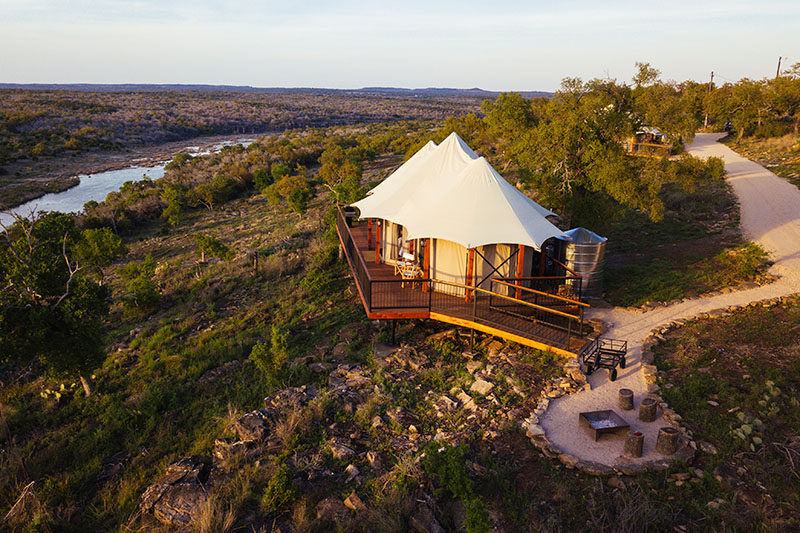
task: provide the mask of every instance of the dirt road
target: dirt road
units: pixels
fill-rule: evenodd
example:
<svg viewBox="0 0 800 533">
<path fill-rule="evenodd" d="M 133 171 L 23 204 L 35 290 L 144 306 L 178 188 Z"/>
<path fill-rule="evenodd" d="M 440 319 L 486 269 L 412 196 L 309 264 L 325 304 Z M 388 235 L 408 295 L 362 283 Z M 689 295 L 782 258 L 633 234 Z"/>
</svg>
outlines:
<svg viewBox="0 0 800 533">
<path fill-rule="evenodd" d="M 614 382 L 608 381 L 607 372 L 602 370 L 590 376 L 591 390 L 563 397 L 551 403 L 540 422 L 550 442 L 563 451 L 584 460 L 613 466 L 621 452 L 621 441 L 593 441 L 578 429 L 578 412 L 613 408 L 630 423 L 632 429 L 645 432 L 645 452 L 641 462 L 664 458 L 654 450 L 657 431 L 664 421 L 646 424 L 637 420 L 639 402 L 647 392 L 640 359 L 643 342 L 653 329 L 675 320 L 691 318 L 710 311 L 800 292 L 800 190 L 759 165 L 740 156 L 717 141 L 724 134 L 698 134 L 688 151 L 699 157 L 723 157 L 730 182 L 740 202 L 742 229 L 747 239 L 757 242 L 771 254 L 775 263 L 770 272 L 780 278 L 775 283 L 755 289 L 692 299 L 644 313 L 614 309 L 592 309 L 588 317 L 603 320 L 608 328 L 607 338 L 628 339 L 629 351 L 627 368 L 619 371 L 619 378 Z M 621 411 L 616 407 L 619 388 L 633 389 L 637 408 L 632 411 Z"/>
</svg>

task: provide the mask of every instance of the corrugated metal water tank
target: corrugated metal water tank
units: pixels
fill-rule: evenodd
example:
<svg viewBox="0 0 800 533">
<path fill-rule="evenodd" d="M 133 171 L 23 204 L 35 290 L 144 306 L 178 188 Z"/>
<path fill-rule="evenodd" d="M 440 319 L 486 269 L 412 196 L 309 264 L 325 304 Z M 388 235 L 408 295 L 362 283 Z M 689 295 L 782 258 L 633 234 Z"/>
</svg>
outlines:
<svg viewBox="0 0 800 533">
<path fill-rule="evenodd" d="M 582 296 L 598 297 L 602 296 L 604 255 L 607 238 L 600 236 L 585 228 L 579 227 L 564 232 L 572 239 L 563 243 L 564 264 L 583 277 L 582 286 Z"/>
</svg>

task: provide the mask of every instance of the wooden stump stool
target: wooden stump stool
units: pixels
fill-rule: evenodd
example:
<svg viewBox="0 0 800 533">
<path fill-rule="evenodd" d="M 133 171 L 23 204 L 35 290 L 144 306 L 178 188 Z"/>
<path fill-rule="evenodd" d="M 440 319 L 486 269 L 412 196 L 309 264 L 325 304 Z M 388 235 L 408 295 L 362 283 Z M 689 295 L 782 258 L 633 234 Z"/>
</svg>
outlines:
<svg viewBox="0 0 800 533">
<path fill-rule="evenodd" d="M 621 410 L 632 410 L 634 407 L 634 402 L 633 391 L 629 389 L 623 388 L 619 390 L 618 404 Z"/>
<path fill-rule="evenodd" d="M 623 452 L 625 456 L 638 458 L 642 456 L 644 436 L 641 432 L 629 432 L 625 441 Z"/>
<path fill-rule="evenodd" d="M 646 398 L 641 401 L 639 412 L 639 420 L 646 422 L 652 422 L 656 420 L 657 403 L 655 399 L 651 398 Z"/>
<path fill-rule="evenodd" d="M 659 429 L 656 445 L 656 451 L 665 455 L 672 455 L 677 451 L 679 432 L 675 427 L 663 427 Z"/>
</svg>

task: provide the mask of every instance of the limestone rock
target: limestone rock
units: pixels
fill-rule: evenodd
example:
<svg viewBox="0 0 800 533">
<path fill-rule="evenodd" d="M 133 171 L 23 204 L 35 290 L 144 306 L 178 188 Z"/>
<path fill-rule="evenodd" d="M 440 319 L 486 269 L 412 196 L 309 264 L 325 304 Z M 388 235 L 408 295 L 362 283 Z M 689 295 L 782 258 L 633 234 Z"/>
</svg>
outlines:
<svg viewBox="0 0 800 533">
<path fill-rule="evenodd" d="M 344 500 L 344 505 L 348 508 L 354 511 L 364 511 L 368 508 L 354 491 Z"/>
<path fill-rule="evenodd" d="M 144 491 L 140 504 L 140 510 L 144 513 L 152 512 L 156 519 L 163 523 L 173 527 L 187 527 L 194 523 L 197 519 L 208 498 L 208 488 L 209 467 L 195 458 L 185 458 L 173 462 L 168 465 L 165 475 Z"/>
<path fill-rule="evenodd" d="M 558 458 L 563 464 L 569 468 L 575 468 L 580 461 L 576 456 L 567 453 L 563 453 L 558 456 Z"/>
<path fill-rule="evenodd" d="M 545 431 L 540 425 L 531 423 L 526 426 L 526 435 L 530 438 L 541 436 L 545 436 Z"/>
<path fill-rule="evenodd" d="M 580 470 L 588 474 L 593 475 L 607 475 L 613 473 L 613 469 L 610 467 L 599 463 L 588 461 L 581 461 L 575 466 Z"/>
<path fill-rule="evenodd" d="M 341 459 L 353 456 L 357 453 L 348 446 L 334 438 L 329 444 L 332 454 L 336 459 Z"/>
<path fill-rule="evenodd" d="M 455 411 L 458 406 L 457 402 L 456 402 L 446 395 L 442 395 L 439 399 L 435 401 L 433 405 L 436 410 L 438 415 L 442 416 L 447 413 Z"/>
<path fill-rule="evenodd" d="M 338 342 L 334 347 L 331 354 L 333 358 L 338 361 L 342 361 L 346 360 L 350 353 L 350 349 L 349 345 L 345 342 Z"/>
<path fill-rule="evenodd" d="M 318 393 L 314 386 L 310 385 L 305 385 L 300 387 L 290 387 L 282 390 L 271 396 L 264 399 L 264 407 L 268 410 L 282 410 L 288 407 L 293 407 L 304 406 L 317 397 Z"/>
<path fill-rule="evenodd" d="M 261 411 L 254 411 L 244 415 L 233 423 L 233 428 L 241 441 L 248 442 L 263 440 L 266 435 L 268 420 L 267 415 Z"/>
<path fill-rule="evenodd" d="M 351 464 L 345 469 L 345 471 L 348 475 L 348 476 L 345 482 L 348 483 L 351 481 L 360 474 L 359 470 L 355 465 Z"/>
<path fill-rule="evenodd" d="M 699 449 L 704 452 L 715 456 L 718 452 L 716 447 L 711 443 L 704 441 L 698 441 Z"/>
<path fill-rule="evenodd" d="M 472 397 L 467 394 L 463 391 L 458 391 L 457 398 L 461 404 L 462 408 L 472 411 L 476 410 L 477 407 Z"/>
<path fill-rule="evenodd" d="M 478 379 L 471 385 L 470 389 L 471 391 L 484 396 L 491 392 L 494 387 L 495 386 L 491 383 L 482 379 Z"/>
<path fill-rule="evenodd" d="M 641 474 L 647 471 L 646 466 L 636 463 L 620 463 L 614 465 L 613 469 L 616 471 L 625 475 L 636 475 Z"/>
</svg>

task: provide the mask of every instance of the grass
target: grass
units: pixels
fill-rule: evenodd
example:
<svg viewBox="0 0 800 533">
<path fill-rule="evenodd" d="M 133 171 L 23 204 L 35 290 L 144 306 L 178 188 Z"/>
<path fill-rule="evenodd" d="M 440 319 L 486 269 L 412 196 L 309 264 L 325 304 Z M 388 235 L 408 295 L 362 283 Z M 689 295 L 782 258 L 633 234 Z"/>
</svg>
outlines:
<svg viewBox="0 0 800 533">
<path fill-rule="evenodd" d="M 744 242 L 740 234 L 738 205 L 730 185 L 720 180 L 706 180 L 693 191 L 685 191 L 673 185 L 666 185 L 661 195 L 665 206 L 664 219 L 654 222 L 636 211 L 620 208 L 620 215 L 610 222 L 604 276 L 606 300 L 615 305 L 630 306 L 640 305 L 646 302 L 665 302 L 695 296 L 752 281 L 763 281 L 770 262 L 765 252 L 757 244 Z"/>
<path fill-rule="evenodd" d="M 777 175 L 785 178 L 796 186 L 800 188 L 800 136 L 796 134 L 788 134 L 780 137 L 762 139 L 750 137 L 737 142 L 734 136 L 730 136 L 723 140 L 731 148 L 744 156 L 761 164 Z"/>
<path fill-rule="evenodd" d="M 289 382 L 296 385 L 312 382 L 318 377 L 285 365 L 273 380 L 246 361 L 253 344 L 270 339 L 270 325 L 278 315 L 289 333 L 288 358 L 306 355 L 314 344 L 333 335 L 347 323 L 362 319 L 356 298 L 347 295 L 348 280 L 342 264 L 325 262 L 331 255 L 314 256 L 325 247 L 318 234 L 297 229 L 304 221 L 268 206 L 255 197 L 235 201 L 209 219 L 207 214 L 193 214 L 166 236 L 148 228 L 133 237 L 128 261 L 135 261 L 152 251 L 159 262 L 155 278 L 163 294 L 156 313 L 129 319 L 115 303 L 110 321 L 109 344 L 114 347 L 103 367 L 96 372 L 97 391 L 90 399 L 76 393 L 58 402 L 38 395 L 45 386 L 57 390 L 59 384 L 24 380 L 0 390 L 5 425 L 14 429 L 4 438 L 3 473 L 0 477 L 0 512 L 12 506 L 22 479 L 37 479 L 38 495 L 48 505 L 55 523 L 71 524 L 82 529 L 105 530 L 123 523 L 135 511 L 141 494 L 170 460 L 188 454 L 209 455 L 216 437 L 223 433 L 228 410 L 248 411 L 259 406 L 266 395 Z M 279 249 L 287 239 L 297 244 L 294 250 L 282 250 L 273 254 L 294 265 L 296 270 L 324 268 L 325 278 L 315 277 L 315 285 L 303 290 L 295 276 L 269 272 L 256 276 L 245 259 L 209 264 L 199 272 L 191 239 L 198 224 L 211 225 L 215 234 L 224 236 L 239 247 L 259 244 Z M 96 483 L 106 458 L 120 453 L 127 458 L 121 474 L 106 483 Z M 215 382 L 197 382 L 206 371 L 235 359 L 245 363 Z M 208 512 L 211 522 L 229 522 L 230 510 L 215 502 Z M 122 293 L 122 281 L 113 272 L 107 277 L 116 294 Z M 247 211 L 245 218 L 228 216 L 229 210 Z M 323 209 L 321 199 L 313 209 Z"/>
<path fill-rule="evenodd" d="M 607 268 L 605 278 L 607 299 L 617 305 L 630 306 L 642 305 L 647 302 L 664 302 L 696 296 L 726 287 L 733 287 L 741 283 L 766 279 L 765 272 L 770 263 L 766 252 L 759 246 L 753 243 L 747 243 L 732 248 L 724 249 L 711 258 L 706 257 L 702 254 L 692 255 L 680 260 L 664 258 L 645 261 L 638 264 Z"/>
<path fill-rule="evenodd" d="M 796 349 L 796 332 L 800 322 L 800 299 L 795 298 L 788 303 L 768 308 L 756 306 L 731 316 L 718 319 L 693 321 L 667 335 L 667 340 L 655 348 L 655 363 L 666 377 L 661 383 L 664 398 L 687 422 L 697 438 L 713 443 L 720 452 L 716 455 L 703 455 L 702 460 L 706 471 L 721 468 L 735 474 L 742 484 L 719 488 L 724 500 L 738 500 L 737 511 L 746 522 L 759 524 L 766 529 L 779 529 L 796 527 L 800 518 L 800 501 L 796 489 L 800 473 L 796 468 L 800 451 L 787 446 L 788 439 L 800 432 L 800 357 Z"/>
</svg>

